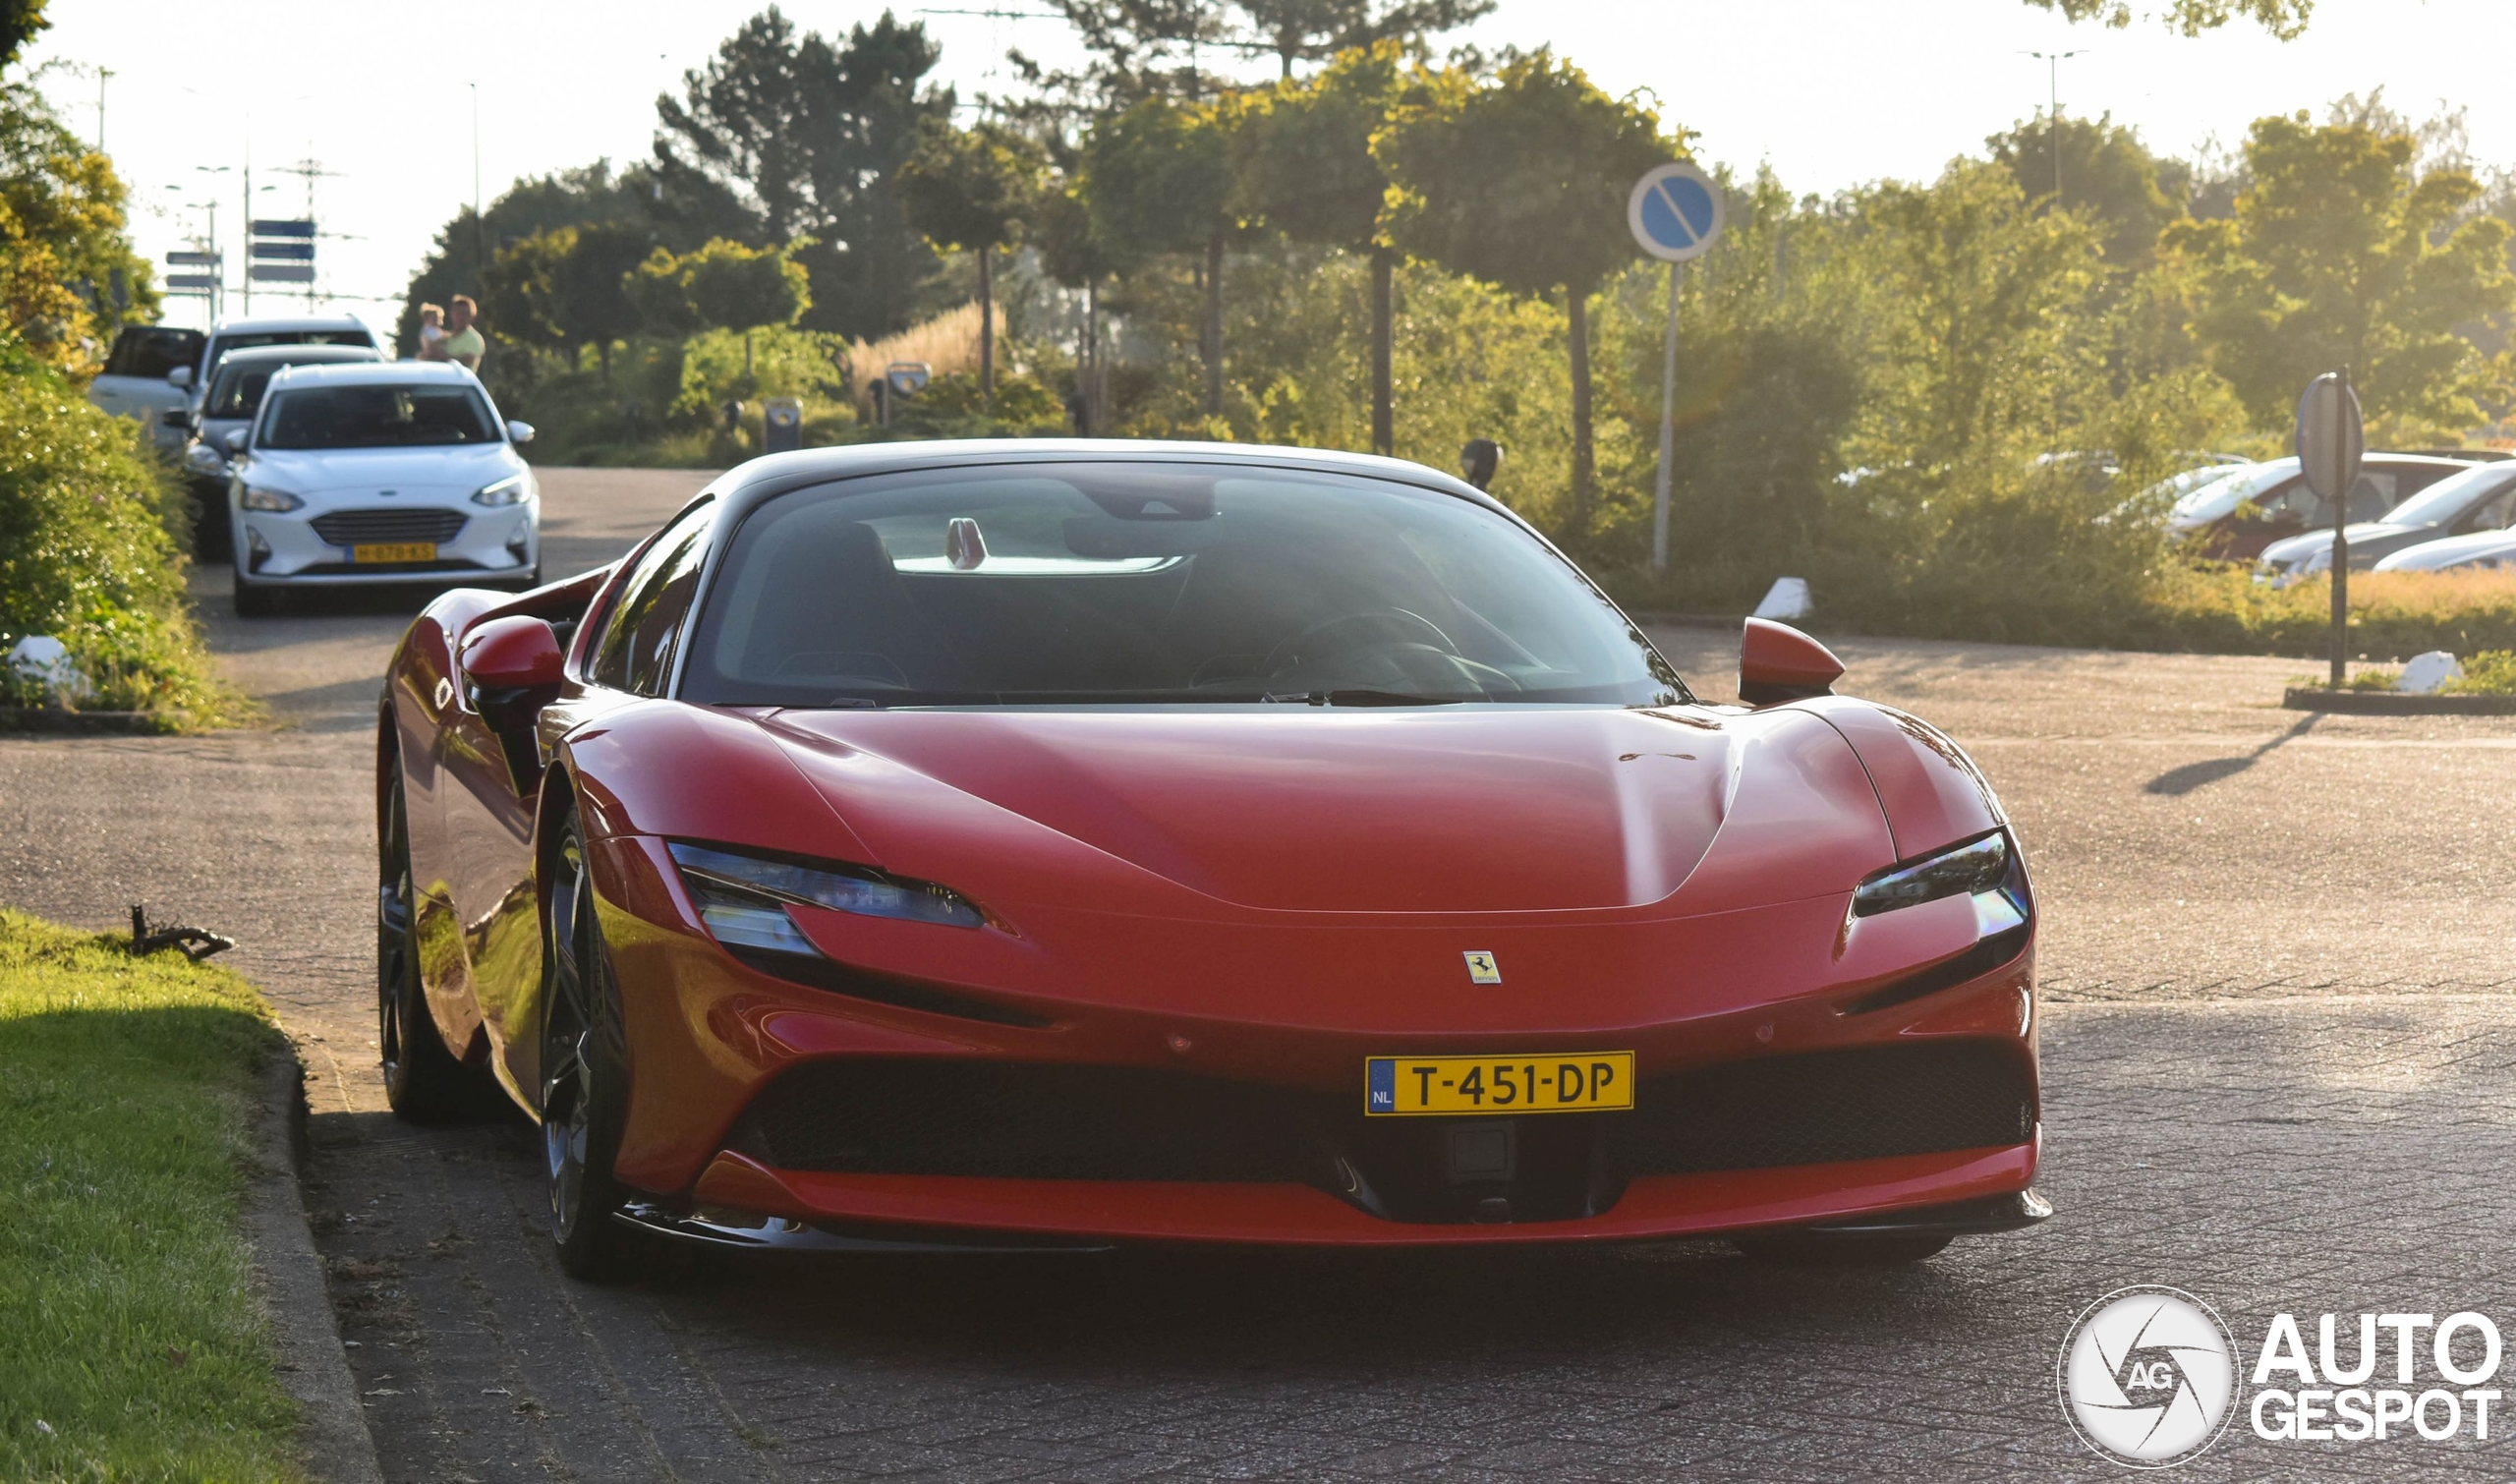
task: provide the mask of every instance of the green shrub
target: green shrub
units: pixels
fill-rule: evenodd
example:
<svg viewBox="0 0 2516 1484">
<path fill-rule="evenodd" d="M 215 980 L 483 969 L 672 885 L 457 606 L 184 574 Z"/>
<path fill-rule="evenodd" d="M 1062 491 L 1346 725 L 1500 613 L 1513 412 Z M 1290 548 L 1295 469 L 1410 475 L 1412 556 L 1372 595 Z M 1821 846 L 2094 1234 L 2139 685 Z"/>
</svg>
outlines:
<svg viewBox="0 0 2516 1484">
<path fill-rule="evenodd" d="M 243 704 L 215 675 L 188 607 L 185 556 L 172 533 L 188 524 L 180 485 L 148 450 L 143 427 L 93 408 L 60 377 L 27 360 L 0 355 L 0 650 L 24 635 L 52 635 L 65 643 L 93 687 L 78 704 L 87 709 L 152 712 L 169 726 L 211 724 L 234 714 Z M 0 704 L 40 704 L 44 699 L 12 675 L 0 674 Z"/>
<path fill-rule="evenodd" d="M 2445 692 L 2460 694 L 2516 695 L 2516 650 L 2490 650 L 2470 655 L 2461 660 L 2462 676 L 2440 688 Z"/>
</svg>

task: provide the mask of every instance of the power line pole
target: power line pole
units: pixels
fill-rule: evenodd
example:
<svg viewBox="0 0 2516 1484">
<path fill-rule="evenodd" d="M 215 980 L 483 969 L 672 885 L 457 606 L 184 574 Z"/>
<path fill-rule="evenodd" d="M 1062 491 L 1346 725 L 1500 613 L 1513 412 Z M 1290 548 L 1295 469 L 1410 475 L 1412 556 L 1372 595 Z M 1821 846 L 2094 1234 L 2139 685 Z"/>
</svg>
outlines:
<svg viewBox="0 0 2516 1484">
<path fill-rule="evenodd" d="M 107 84 L 115 74 L 112 70 L 101 67 L 97 68 L 98 88 L 96 151 L 100 154 L 106 153 L 106 103 Z"/>
<path fill-rule="evenodd" d="M 478 85 L 474 82 L 466 84 L 471 93 L 473 147 L 473 197 L 475 235 L 475 279 L 471 286 L 475 295 L 481 293 L 481 275 L 486 267 L 486 229 L 482 213 L 481 169 L 481 141 Z"/>
<path fill-rule="evenodd" d="M 2048 61 L 2048 122 L 2053 159 L 2054 184 L 2053 193 L 2053 211 L 2061 209 L 2063 184 L 2062 169 L 2060 119 L 2058 108 L 2058 61 L 2087 54 L 2085 48 L 2053 53 L 2030 51 L 2027 55 Z"/>
</svg>

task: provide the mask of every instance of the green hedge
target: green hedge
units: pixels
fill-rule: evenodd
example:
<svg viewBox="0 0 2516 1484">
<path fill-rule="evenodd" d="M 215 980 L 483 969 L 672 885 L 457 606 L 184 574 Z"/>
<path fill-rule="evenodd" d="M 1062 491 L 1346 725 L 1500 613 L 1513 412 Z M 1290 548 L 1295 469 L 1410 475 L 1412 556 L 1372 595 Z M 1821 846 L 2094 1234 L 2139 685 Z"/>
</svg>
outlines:
<svg viewBox="0 0 2516 1484">
<path fill-rule="evenodd" d="M 189 526 L 180 485 L 149 447 L 146 428 L 92 407 L 68 381 L 8 347 L 0 347 L 0 651 L 29 634 L 62 639 L 88 678 L 93 692 L 77 703 L 82 709 L 147 712 L 171 728 L 211 724 L 233 717 L 243 703 L 216 675 L 190 612 L 185 577 L 188 558 L 176 534 Z M 44 700 L 0 666 L 0 705 L 38 705 Z"/>
</svg>

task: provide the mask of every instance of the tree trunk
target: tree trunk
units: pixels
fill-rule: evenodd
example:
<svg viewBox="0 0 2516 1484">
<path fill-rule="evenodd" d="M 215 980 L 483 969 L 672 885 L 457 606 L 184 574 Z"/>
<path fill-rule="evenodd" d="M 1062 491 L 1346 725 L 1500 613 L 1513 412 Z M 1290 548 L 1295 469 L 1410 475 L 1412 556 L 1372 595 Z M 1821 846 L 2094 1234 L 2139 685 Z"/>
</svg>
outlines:
<svg viewBox="0 0 2516 1484">
<path fill-rule="evenodd" d="M 607 337 L 597 342 L 602 379 L 607 386 L 611 380 L 611 361 L 612 343 Z"/>
<path fill-rule="evenodd" d="M 754 360 L 753 329 L 745 328 L 743 342 L 745 356 L 744 372 L 746 378 L 754 377 Z"/>
<path fill-rule="evenodd" d="M 1394 455 L 1394 420 L 1392 378 L 1394 248 L 1376 244 L 1371 254 L 1371 353 L 1372 445 L 1374 452 L 1384 456 Z"/>
<path fill-rule="evenodd" d="M 1574 286 L 1568 291 L 1569 353 L 1572 379 L 1573 533 L 1586 537 L 1591 524 L 1594 489 L 1594 461 L 1592 405 L 1585 286 Z"/>
<path fill-rule="evenodd" d="M 1107 426 L 1102 402 L 1101 342 L 1096 280 L 1086 285 L 1086 354 L 1082 395 L 1088 420 L 1097 433 L 1107 436 Z"/>
<path fill-rule="evenodd" d="M 1220 417 L 1224 403 L 1224 331 L 1222 279 L 1226 229 L 1219 220 L 1213 228 L 1207 245 L 1205 270 L 1205 321 L 1201 338 L 1206 371 L 1206 412 L 1211 417 Z"/>
<path fill-rule="evenodd" d="M 980 386 L 983 407 L 991 411 L 995 386 L 994 362 L 994 334 L 991 264 L 992 251 L 983 248 L 978 251 L 978 299 L 981 314 L 980 339 Z"/>
</svg>

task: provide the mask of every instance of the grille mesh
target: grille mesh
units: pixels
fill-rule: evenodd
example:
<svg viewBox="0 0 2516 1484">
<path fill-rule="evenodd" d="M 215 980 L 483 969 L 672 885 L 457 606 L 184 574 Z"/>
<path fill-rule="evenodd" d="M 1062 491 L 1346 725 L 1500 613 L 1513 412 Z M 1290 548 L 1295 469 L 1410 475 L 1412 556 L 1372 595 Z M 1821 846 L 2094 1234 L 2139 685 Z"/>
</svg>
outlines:
<svg viewBox="0 0 2516 1484">
<path fill-rule="evenodd" d="M 425 542 L 442 543 L 452 541 L 469 519 L 462 511 L 426 507 L 334 511 L 315 518 L 309 524 L 326 544 L 344 546 L 366 543 Z"/>
<path fill-rule="evenodd" d="M 1450 1118 L 1364 1119 L 1348 1098 L 1133 1068 L 891 1059 L 806 1062 L 769 1084 L 745 1113 L 731 1144 L 778 1168 L 836 1171 L 1040 1178 L 1308 1182 L 1350 1195 L 1337 1169 L 1344 1159 L 1396 1209 L 1440 1206 L 1432 1158 Z M 1775 1056 L 1651 1079 L 1638 1088 L 1636 1113 L 1527 1118 L 1521 1178 L 1546 1179 L 1553 1164 L 1573 1186 L 1591 1188 L 1594 1170 L 1622 1176 L 1781 1167 L 2023 1143 L 2033 1135 L 2033 1088 L 2026 1059 L 2005 1043 L 1962 1041 Z"/>
<path fill-rule="evenodd" d="M 1729 1063 L 1646 1081 L 1637 1091 L 1636 1111 L 1616 1129 L 1624 1166 L 1633 1175 L 1785 1167 L 2024 1143 L 2033 1135 L 2033 1094 L 2025 1058 L 2004 1043 L 1962 1041 L 1842 1050 Z"/>
</svg>

